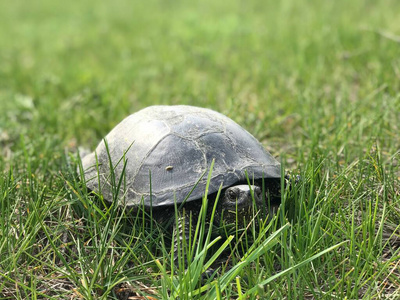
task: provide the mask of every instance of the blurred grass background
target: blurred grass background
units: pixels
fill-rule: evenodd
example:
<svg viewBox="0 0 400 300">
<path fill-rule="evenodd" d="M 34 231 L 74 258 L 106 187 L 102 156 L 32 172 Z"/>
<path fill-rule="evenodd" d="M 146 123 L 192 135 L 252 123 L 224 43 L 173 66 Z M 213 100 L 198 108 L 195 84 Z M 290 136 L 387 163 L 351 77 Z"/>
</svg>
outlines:
<svg viewBox="0 0 400 300">
<path fill-rule="evenodd" d="M 386 119 L 390 107 L 387 97 L 395 96 L 399 88 L 399 43 L 385 36 L 400 33 L 400 23 L 398 19 L 399 3 L 395 1 L 220 1 L 205 1 L 194 3 L 187 1 L 115 1 L 65 3 L 41 0 L 33 2 L 22 1 L 1 3 L 0 54 L 0 99 L 2 106 L 2 127 L 56 134 L 64 141 L 76 139 L 79 144 L 93 145 L 124 116 L 151 104 L 190 104 L 210 107 L 228 114 L 268 144 L 268 137 L 283 139 L 276 146 L 275 152 L 287 141 L 296 146 L 309 125 L 326 129 L 335 124 L 343 124 L 348 114 L 355 114 L 358 120 L 373 122 L 367 115 L 372 112 Z M 11 116 L 17 124 L 8 124 Z"/>
<path fill-rule="evenodd" d="M 317 286 L 316 290 L 325 292 L 331 288 L 340 296 L 355 297 L 378 291 L 380 286 L 400 286 L 398 273 L 395 269 L 399 254 L 393 250 L 389 261 L 381 258 L 381 250 L 362 249 L 367 243 L 365 229 L 375 231 L 370 205 L 376 205 L 391 230 L 384 229 L 392 238 L 400 219 L 399 199 L 400 99 L 400 2 L 395 0 L 319 1 L 315 0 L 249 1 L 126 1 L 38 1 L 0 1 L 0 154 L 2 209 L 0 249 L 0 272 L 4 280 L 0 288 L 12 287 L 16 281 L 25 282 L 25 272 L 34 268 L 20 261 L 10 249 L 32 254 L 31 248 L 20 248 L 23 237 L 33 244 L 37 236 L 11 235 L 12 229 L 27 221 L 33 203 L 39 199 L 50 211 L 59 211 L 49 203 L 65 207 L 78 201 L 64 183 L 74 177 L 65 158 L 80 145 L 93 149 L 104 135 L 127 115 L 149 105 L 160 104 L 188 104 L 212 108 L 229 116 L 255 135 L 272 154 L 280 159 L 286 168 L 309 177 L 316 192 L 299 204 L 303 210 L 298 217 L 306 223 L 292 227 L 295 260 L 300 260 L 343 240 L 353 240 L 352 246 L 321 262 L 324 267 L 294 277 L 294 286 L 301 287 L 299 294 L 291 288 L 291 279 L 270 288 L 280 295 L 304 296 L 301 291 Z M 67 230 L 69 221 L 60 215 L 54 233 Z M 356 220 L 362 211 L 360 224 L 350 222 L 349 216 Z M 292 256 L 280 255 L 290 265 Z M 318 218 L 323 218 L 327 227 L 321 228 Z M 50 249 L 46 254 L 51 265 Z M 384 202 L 388 204 L 387 211 L 382 208 Z M 354 280 L 342 279 L 353 276 Z"/>
</svg>

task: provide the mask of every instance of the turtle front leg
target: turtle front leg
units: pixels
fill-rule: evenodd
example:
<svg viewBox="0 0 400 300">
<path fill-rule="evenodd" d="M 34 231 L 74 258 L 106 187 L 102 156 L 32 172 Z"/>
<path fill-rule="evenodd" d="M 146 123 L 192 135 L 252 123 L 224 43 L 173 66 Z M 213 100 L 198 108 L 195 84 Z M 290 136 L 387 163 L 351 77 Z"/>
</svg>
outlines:
<svg viewBox="0 0 400 300">
<path fill-rule="evenodd" d="M 186 270 L 191 262 L 188 259 L 188 254 L 187 252 L 189 243 L 193 243 L 193 241 L 195 234 L 195 230 L 198 219 L 198 214 L 194 213 L 186 212 L 184 208 L 181 214 L 178 215 L 178 219 L 174 223 L 173 229 L 174 241 L 174 264 L 178 269 L 182 258 L 185 270 Z M 209 279 L 214 276 L 215 269 L 209 267 L 205 272 L 201 274 L 201 282 L 204 283 Z M 193 252 L 196 249 L 192 249 Z"/>
<path fill-rule="evenodd" d="M 190 213 L 183 209 L 182 213 L 178 213 L 178 219 L 174 221 L 173 230 L 174 242 L 173 240 L 174 246 L 174 263 L 176 267 L 179 267 L 180 258 L 181 256 L 179 254 L 183 255 L 183 261 L 185 269 L 188 267 L 189 263 L 187 259 L 187 246 L 194 237 L 194 229 L 191 225 L 190 218 Z M 197 223 L 193 220 L 192 220 L 192 225 Z"/>
</svg>

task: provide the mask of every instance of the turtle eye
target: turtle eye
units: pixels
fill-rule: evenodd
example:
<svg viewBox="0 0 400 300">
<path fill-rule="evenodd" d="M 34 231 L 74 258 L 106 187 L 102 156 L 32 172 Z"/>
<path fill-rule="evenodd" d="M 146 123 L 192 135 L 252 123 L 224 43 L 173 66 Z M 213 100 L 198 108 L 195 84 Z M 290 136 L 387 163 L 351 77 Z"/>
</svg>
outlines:
<svg viewBox="0 0 400 300">
<path fill-rule="evenodd" d="M 227 191 L 228 196 L 229 200 L 234 201 L 238 200 L 237 199 L 237 196 L 235 192 L 234 191 L 230 189 L 230 190 Z"/>
</svg>

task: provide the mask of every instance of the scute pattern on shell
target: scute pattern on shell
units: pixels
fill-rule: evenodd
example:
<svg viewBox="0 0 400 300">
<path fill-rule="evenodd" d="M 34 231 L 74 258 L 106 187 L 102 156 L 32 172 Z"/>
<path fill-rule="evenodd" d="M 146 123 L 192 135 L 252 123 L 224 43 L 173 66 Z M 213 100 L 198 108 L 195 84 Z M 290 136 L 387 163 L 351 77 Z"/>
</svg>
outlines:
<svg viewBox="0 0 400 300">
<path fill-rule="evenodd" d="M 209 188 L 209 193 L 217 192 L 220 186 L 227 187 L 239 182 L 246 182 L 246 172 L 249 179 L 280 178 L 280 165 L 263 147 L 254 137 L 231 119 L 213 110 L 189 106 L 180 105 L 178 106 L 150 106 L 127 117 L 120 123 L 105 137 L 109 150 L 109 156 L 103 139 L 94 152 L 84 157 L 82 162 L 86 184 L 89 189 L 102 193 L 105 199 L 109 201 L 113 200 L 113 183 L 110 176 L 110 156 L 117 183 L 120 178 L 123 170 L 124 161 L 126 161 L 126 169 L 118 199 L 129 206 L 137 206 L 142 203 L 146 206 L 156 206 L 173 205 L 175 200 L 179 204 L 185 199 L 201 176 L 205 174 L 191 194 L 187 201 L 200 199 L 204 194 L 208 172 L 213 158 L 215 161 Z M 96 155 L 97 154 L 98 166 L 96 166 Z"/>
</svg>

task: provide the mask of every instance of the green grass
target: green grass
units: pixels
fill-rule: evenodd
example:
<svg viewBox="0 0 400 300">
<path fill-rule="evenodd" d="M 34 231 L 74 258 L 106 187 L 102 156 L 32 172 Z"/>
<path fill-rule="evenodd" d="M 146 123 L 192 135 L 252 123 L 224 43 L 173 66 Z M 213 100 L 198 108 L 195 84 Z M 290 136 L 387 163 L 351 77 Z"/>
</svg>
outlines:
<svg viewBox="0 0 400 300">
<path fill-rule="evenodd" d="M 235 299 L 398 299 L 400 294 L 400 151 L 400 41 L 399 2 L 392 0 L 370 1 L 208 1 L 87 1 L 70 4 L 46 0 L 0 2 L 0 299 L 117 299 L 127 295 L 150 295 L 155 298 L 180 297 Z M 228 249 L 230 262 L 239 268 L 221 270 L 221 274 L 203 285 L 196 283 L 202 267 L 210 259 L 227 261 L 225 253 L 218 258 L 197 253 L 191 275 L 178 270 L 171 275 L 169 237 L 157 226 L 151 226 L 113 206 L 106 208 L 90 197 L 78 179 L 75 156 L 78 146 L 94 148 L 104 135 L 128 114 L 152 104 L 189 104 L 212 108 L 229 116 L 255 135 L 274 156 L 278 157 L 288 172 L 301 175 L 303 180 L 290 197 L 287 191 L 280 215 L 289 217 L 276 219 L 266 235 L 256 237 L 253 246 L 245 242 L 237 248 L 230 242 L 210 249 Z"/>
</svg>

